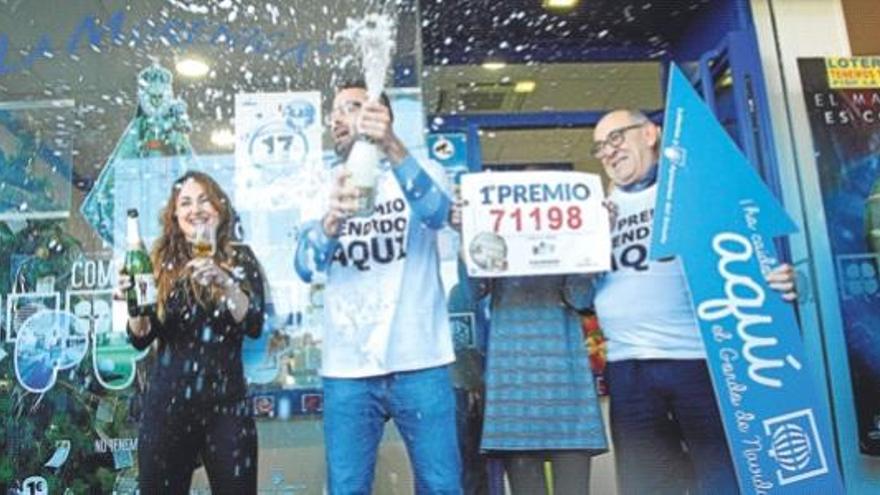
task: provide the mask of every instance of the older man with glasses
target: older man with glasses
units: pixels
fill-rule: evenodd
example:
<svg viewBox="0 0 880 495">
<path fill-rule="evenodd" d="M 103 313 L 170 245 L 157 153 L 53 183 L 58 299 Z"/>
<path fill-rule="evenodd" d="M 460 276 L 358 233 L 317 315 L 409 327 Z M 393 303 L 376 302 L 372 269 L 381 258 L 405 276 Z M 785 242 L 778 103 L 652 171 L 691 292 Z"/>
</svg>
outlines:
<svg viewBox="0 0 880 495">
<path fill-rule="evenodd" d="M 738 493 L 735 475 L 706 362 L 706 354 L 699 331 L 682 265 L 678 258 L 649 260 L 649 250 L 656 192 L 657 167 L 661 130 L 641 112 L 617 109 L 605 115 L 595 127 L 593 152 L 614 185 L 607 202 L 612 213 L 612 271 L 597 280 L 594 305 L 608 345 L 607 377 L 611 399 L 611 429 L 621 494 L 711 493 L 716 494 Z M 790 301 L 796 297 L 792 267 L 783 264 L 767 276 L 770 285 Z"/>
</svg>

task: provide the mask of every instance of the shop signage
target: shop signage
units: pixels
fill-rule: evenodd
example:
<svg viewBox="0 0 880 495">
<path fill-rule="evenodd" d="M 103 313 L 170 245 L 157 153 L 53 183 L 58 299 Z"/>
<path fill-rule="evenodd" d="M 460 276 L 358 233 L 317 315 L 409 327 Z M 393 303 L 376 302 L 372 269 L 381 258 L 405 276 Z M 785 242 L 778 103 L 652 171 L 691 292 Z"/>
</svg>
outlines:
<svg viewBox="0 0 880 495">
<path fill-rule="evenodd" d="M 828 249 L 816 253 L 815 257 L 833 260 L 838 292 L 837 296 L 847 354 L 858 433 L 857 443 L 862 454 L 880 456 L 880 353 L 880 231 L 880 103 L 880 57 L 856 57 L 852 58 L 805 58 L 797 60 L 814 145 L 817 173 L 820 186 L 823 215 L 819 216 L 827 227 Z M 836 387 L 834 392 L 849 401 L 847 387 Z"/>
<path fill-rule="evenodd" d="M 11 39 L 8 33 L 0 33 L 0 76 L 15 74 L 29 69 L 39 62 L 50 62 L 61 54 L 74 57 L 93 49 L 101 50 L 110 46 L 135 48 L 156 45 L 176 47 L 199 46 L 224 46 L 229 49 L 246 53 L 269 54 L 277 61 L 290 60 L 301 66 L 308 60 L 308 56 L 315 51 L 322 55 L 328 55 L 333 48 L 327 41 L 292 39 L 294 31 L 280 27 L 273 31 L 267 31 L 259 26 L 234 27 L 234 22 L 224 23 L 206 21 L 209 17 L 186 19 L 172 16 L 150 17 L 130 19 L 126 11 L 121 9 L 104 18 L 95 13 L 89 13 L 81 17 L 69 32 L 46 31 L 27 39 Z M 13 47 L 25 46 L 30 48 L 19 54 Z"/>
</svg>

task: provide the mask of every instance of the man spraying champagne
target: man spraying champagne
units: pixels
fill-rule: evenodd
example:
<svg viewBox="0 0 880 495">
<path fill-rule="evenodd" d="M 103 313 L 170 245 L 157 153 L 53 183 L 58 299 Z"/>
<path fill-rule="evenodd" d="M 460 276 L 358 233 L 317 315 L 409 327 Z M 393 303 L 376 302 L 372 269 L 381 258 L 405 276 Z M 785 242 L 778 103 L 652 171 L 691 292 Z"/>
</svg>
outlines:
<svg viewBox="0 0 880 495">
<path fill-rule="evenodd" d="M 393 46 L 394 25 L 390 17 L 374 14 L 359 20 L 349 19 L 345 30 L 338 35 L 349 40 L 360 50 L 365 76 L 364 87 L 366 91 L 366 101 L 374 104 L 378 103 L 383 94 L 386 74 L 391 61 L 391 54 Z M 363 124 L 370 125 L 357 119 L 354 124 L 354 129 L 357 134 L 347 154 L 346 167 L 351 175 L 351 183 L 357 192 L 356 198 L 357 208 L 355 215 L 363 217 L 371 215 L 375 204 L 376 187 L 379 174 L 379 163 L 382 157 L 380 149 L 372 138 L 370 133 L 361 128 Z"/>
<path fill-rule="evenodd" d="M 322 218 L 302 225 L 295 254 L 295 269 L 306 283 L 322 272 L 327 275 L 324 296 L 325 323 L 321 371 L 324 388 L 324 425 L 330 494 L 371 492 L 373 469 L 384 422 L 391 417 L 404 437 L 420 492 L 460 494 L 460 466 L 455 425 L 455 402 L 448 367 L 454 356 L 444 293 L 440 280 L 437 232 L 446 222 L 451 202 L 442 185 L 443 170 L 429 170 L 433 163 L 416 161 L 392 130 L 392 115 L 387 103 L 371 103 L 362 84 L 349 83 L 337 89 L 331 116 L 333 138 L 337 153 L 345 159 L 354 145 L 353 123 L 358 119 L 361 133 L 371 138 L 387 157 L 378 172 L 375 206 L 367 218 L 355 217 L 357 189 L 346 166 L 335 169 L 328 207 Z M 385 225 L 391 228 L 364 229 L 369 225 Z"/>
<path fill-rule="evenodd" d="M 456 433 L 455 400 L 448 369 L 454 355 L 444 292 L 440 282 L 437 231 L 446 223 L 451 201 L 443 186 L 445 175 L 438 165 L 414 159 L 394 132 L 388 99 L 380 92 L 371 100 L 369 81 L 344 84 L 336 89 L 330 119 L 336 153 L 351 165 L 336 168 L 330 190 L 330 201 L 322 217 L 301 226 L 295 254 L 295 267 L 302 280 L 311 283 L 320 272 L 326 274 L 323 301 L 325 320 L 321 371 L 324 389 L 324 420 L 329 494 L 369 493 L 373 483 L 375 461 L 385 422 L 392 418 L 405 441 L 419 493 L 460 494 L 460 464 Z M 375 170 L 374 186 L 356 182 L 353 159 L 359 136 L 366 138 L 386 157 Z M 357 199 L 365 188 L 374 187 L 374 207 L 365 210 Z M 367 217 L 354 216 L 361 209 Z"/>
</svg>

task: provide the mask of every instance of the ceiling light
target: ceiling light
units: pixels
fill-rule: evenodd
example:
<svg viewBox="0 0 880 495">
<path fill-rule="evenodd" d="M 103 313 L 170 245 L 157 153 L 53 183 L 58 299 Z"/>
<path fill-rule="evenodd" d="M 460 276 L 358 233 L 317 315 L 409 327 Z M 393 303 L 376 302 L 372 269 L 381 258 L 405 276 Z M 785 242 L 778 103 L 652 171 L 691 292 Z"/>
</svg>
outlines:
<svg viewBox="0 0 880 495">
<path fill-rule="evenodd" d="M 487 70 L 496 71 L 502 69 L 506 67 L 506 63 L 502 61 L 487 61 L 482 64 L 483 68 Z"/>
<path fill-rule="evenodd" d="M 211 142 L 215 145 L 221 148 L 230 148 L 234 147 L 235 143 L 235 137 L 232 131 L 227 128 L 213 130 L 210 137 Z"/>
<path fill-rule="evenodd" d="M 543 0 L 543 7 L 549 9 L 567 9 L 574 8 L 579 2 L 579 0 Z"/>
<path fill-rule="evenodd" d="M 515 85 L 513 91 L 517 93 L 530 93 L 534 91 L 536 87 L 536 82 L 529 80 L 522 81 L 518 81 Z"/>
<path fill-rule="evenodd" d="M 206 62 L 196 58 L 188 57 L 179 60 L 176 64 L 175 68 L 178 74 L 186 77 L 195 78 L 199 78 L 204 76 L 209 72 L 210 68 Z"/>
</svg>

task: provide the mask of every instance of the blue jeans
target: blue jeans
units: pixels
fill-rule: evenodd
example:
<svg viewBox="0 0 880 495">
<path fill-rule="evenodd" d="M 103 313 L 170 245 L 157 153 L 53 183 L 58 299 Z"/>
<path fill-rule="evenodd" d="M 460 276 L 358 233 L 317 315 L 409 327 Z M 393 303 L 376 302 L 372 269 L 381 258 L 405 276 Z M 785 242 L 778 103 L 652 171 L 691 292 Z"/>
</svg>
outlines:
<svg viewBox="0 0 880 495">
<path fill-rule="evenodd" d="M 608 363 L 606 374 L 610 395 L 610 417 L 620 494 L 679 494 L 684 492 L 717 495 L 738 493 L 735 474 L 708 370 L 704 360 L 659 360 L 627 360 Z"/>
<path fill-rule="evenodd" d="M 415 489 L 418 494 L 461 494 L 460 479 L 461 470 L 456 431 L 456 406 L 447 366 L 356 379 L 324 378 L 324 429 L 329 491 L 330 495 L 369 494 L 372 487 L 377 450 L 387 420 L 393 419 L 404 441 L 411 463 L 415 479 Z"/>
</svg>

